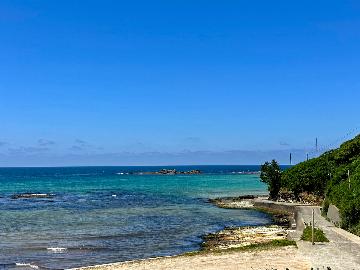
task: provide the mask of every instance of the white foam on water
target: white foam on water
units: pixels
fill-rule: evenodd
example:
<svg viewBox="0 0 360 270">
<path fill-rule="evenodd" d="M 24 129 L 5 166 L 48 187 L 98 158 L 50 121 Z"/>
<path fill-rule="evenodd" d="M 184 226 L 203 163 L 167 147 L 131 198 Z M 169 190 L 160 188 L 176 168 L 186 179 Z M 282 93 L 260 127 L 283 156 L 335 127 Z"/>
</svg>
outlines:
<svg viewBox="0 0 360 270">
<path fill-rule="evenodd" d="M 15 263 L 16 266 L 23 267 L 29 267 L 34 269 L 38 269 L 40 268 L 36 265 L 33 265 L 29 263 Z"/>
<path fill-rule="evenodd" d="M 55 253 L 62 253 L 68 250 L 66 249 L 68 248 L 56 247 L 50 247 L 48 248 L 47 249 L 47 250 Z"/>
</svg>

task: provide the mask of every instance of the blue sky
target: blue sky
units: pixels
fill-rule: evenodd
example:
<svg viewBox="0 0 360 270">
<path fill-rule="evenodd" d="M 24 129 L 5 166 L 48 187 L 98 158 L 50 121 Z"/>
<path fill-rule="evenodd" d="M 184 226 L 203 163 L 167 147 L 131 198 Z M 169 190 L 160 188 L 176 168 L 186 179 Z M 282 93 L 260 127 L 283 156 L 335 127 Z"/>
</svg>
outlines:
<svg viewBox="0 0 360 270">
<path fill-rule="evenodd" d="M 295 162 L 303 160 L 306 152 L 313 151 L 316 136 L 322 147 L 337 145 L 344 135 L 355 136 L 359 131 L 360 101 L 360 3 L 356 1 L 155 1 L 34 1 L 2 0 L 0 4 L 0 166 L 120 165 L 211 164 L 258 164 L 268 159 L 275 158 L 287 164 L 289 152 L 293 152 Z"/>
</svg>

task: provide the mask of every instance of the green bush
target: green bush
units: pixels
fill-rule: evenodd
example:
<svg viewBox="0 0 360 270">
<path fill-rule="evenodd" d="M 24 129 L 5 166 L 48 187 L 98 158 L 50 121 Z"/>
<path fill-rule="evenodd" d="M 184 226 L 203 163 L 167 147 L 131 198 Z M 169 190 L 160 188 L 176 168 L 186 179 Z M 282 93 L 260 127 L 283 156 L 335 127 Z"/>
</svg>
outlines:
<svg viewBox="0 0 360 270">
<path fill-rule="evenodd" d="M 274 160 L 272 160 L 270 164 L 270 162 L 265 162 L 265 164 L 261 166 L 261 173 L 260 175 L 261 181 L 267 184 L 271 200 L 272 199 L 277 199 L 280 190 L 281 184 L 281 170 L 279 164 Z"/>
<path fill-rule="evenodd" d="M 322 209 L 321 208 L 322 215 L 326 216 L 330 205 L 330 203 L 329 199 L 326 198 L 323 202 Z"/>
<path fill-rule="evenodd" d="M 315 228 L 314 229 L 314 242 L 329 242 L 329 241 L 326 237 L 324 233 L 321 229 Z M 312 242 L 312 228 L 309 226 L 307 226 L 303 231 L 303 233 L 301 237 L 301 240 L 308 241 Z"/>
<path fill-rule="evenodd" d="M 360 236 L 360 223 L 358 223 L 358 224 L 351 227 L 349 231 L 354 234 Z"/>
</svg>

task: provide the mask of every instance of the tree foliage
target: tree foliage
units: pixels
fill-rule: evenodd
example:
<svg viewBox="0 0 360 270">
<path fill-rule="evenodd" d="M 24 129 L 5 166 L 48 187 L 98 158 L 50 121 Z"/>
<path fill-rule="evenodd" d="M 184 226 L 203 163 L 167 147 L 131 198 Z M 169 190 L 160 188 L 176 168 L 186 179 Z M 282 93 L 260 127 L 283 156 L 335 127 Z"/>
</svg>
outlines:
<svg viewBox="0 0 360 270">
<path fill-rule="evenodd" d="M 260 177 L 262 181 L 263 182 L 267 184 L 271 199 L 275 199 L 279 196 L 278 195 L 281 185 L 281 170 L 279 164 L 274 160 L 270 161 L 272 162 L 264 162 L 266 163 L 261 166 L 261 173 Z"/>
<path fill-rule="evenodd" d="M 354 138 L 344 143 L 337 149 L 325 153 L 319 157 L 301 163 L 283 172 L 281 179 L 281 186 L 294 192 L 295 196 L 303 192 L 310 192 L 317 195 L 326 197 L 327 203 L 331 203 L 335 205 L 339 208 L 342 219 L 342 227 L 349 229 L 360 235 L 360 134 Z M 347 175 L 350 171 L 350 177 Z"/>
</svg>

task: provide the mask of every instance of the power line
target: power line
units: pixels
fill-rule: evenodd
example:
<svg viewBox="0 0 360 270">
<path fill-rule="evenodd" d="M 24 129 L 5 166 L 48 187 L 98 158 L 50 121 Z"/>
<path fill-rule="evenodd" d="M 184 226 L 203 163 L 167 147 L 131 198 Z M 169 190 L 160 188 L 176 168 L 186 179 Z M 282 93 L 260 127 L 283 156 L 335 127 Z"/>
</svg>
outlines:
<svg viewBox="0 0 360 270">
<path fill-rule="evenodd" d="M 339 137 L 331 143 L 327 144 L 328 145 L 319 146 L 319 142 L 317 137 L 316 136 L 315 145 L 315 149 L 307 153 L 307 160 L 309 155 L 310 156 L 311 156 L 315 154 L 324 152 L 334 148 L 336 146 L 340 143 L 343 142 L 350 137 L 350 136 L 359 131 L 360 128 L 359 127 L 355 127 L 347 132 L 347 133 L 340 137 Z"/>
</svg>

